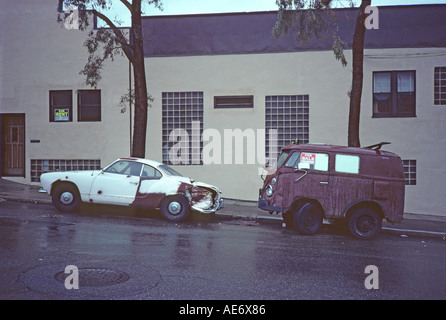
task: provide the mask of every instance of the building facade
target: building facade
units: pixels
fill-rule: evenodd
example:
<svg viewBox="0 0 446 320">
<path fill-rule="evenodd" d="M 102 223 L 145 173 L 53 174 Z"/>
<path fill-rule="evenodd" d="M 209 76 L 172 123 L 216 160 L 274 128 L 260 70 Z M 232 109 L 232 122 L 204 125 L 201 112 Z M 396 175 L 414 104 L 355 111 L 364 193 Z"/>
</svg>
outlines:
<svg viewBox="0 0 446 320">
<path fill-rule="evenodd" d="M 333 56 L 330 38 L 299 43 L 291 33 L 276 39 L 270 35 L 278 13 L 272 12 L 144 17 L 143 22 L 145 37 L 145 57 L 148 91 L 154 99 L 149 109 L 146 157 L 169 164 L 185 175 L 220 186 L 225 198 L 256 201 L 261 184 L 261 169 L 279 148 L 294 141 L 346 145 L 350 92 L 351 85 L 351 49 L 344 50 L 349 64 L 345 68 Z M 24 183 L 39 183 L 39 175 L 45 171 L 100 168 L 118 157 L 130 155 L 132 115 L 128 107 L 123 113 L 119 101 L 131 85 L 131 71 L 125 56 L 106 63 L 98 88 L 93 89 L 85 85 L 85 80 L 79 72 L 86 62 L 87 53 L 83 45 L 87 33 L 57 22 L 58 0 L 33 1 L 8 1 L 0 2 L 0 119 L 2 124 L 1 139 L 1 177 Z M 384 148 L 401 156 L 406 172 L 406 212 L 439 215 L 446 215 L 445 184 L 446 172 L 440 160 L 446 157 L 446 28 L 444 5 L 379 7 L 379 28 L 367 30 L 364 59 L 364 77 L 360 129 L 361 144 L 365 146 L 384 141 L 392 142 Z M 351 43 L 356 15 L 355 9 L 338 10 L 340 35 L 347 43 Z"/>
</svg>

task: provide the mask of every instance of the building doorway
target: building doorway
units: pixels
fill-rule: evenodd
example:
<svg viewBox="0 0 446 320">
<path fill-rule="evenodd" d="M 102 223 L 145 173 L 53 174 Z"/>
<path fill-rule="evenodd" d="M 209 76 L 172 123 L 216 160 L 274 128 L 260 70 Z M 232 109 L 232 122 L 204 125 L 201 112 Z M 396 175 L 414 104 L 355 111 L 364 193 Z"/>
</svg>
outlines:
<svg viewBox="0 0 446 320">
<path fill-rule="evenodd" d="M 2 145 L 2 156 L 1 160 L 2 166 L 2 176 L 25 176 L 25 114 L 3 114 L 1 117 L 2 137 L 1 141 Z"/>
</svg>

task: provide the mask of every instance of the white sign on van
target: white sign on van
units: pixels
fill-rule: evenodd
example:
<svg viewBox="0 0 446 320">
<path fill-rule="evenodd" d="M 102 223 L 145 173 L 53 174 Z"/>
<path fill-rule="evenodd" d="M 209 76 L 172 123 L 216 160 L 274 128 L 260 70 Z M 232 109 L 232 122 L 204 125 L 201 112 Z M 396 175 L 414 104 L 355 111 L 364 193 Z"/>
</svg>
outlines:
<svg viewBox="0 0 446 320">
<path fill-rule="evenodd" d="M 315 164 L 316 158 L 316 154 L 308 153 L 302 153 L 301 156 L 300 162 L 303 163 Z"/>
</svg>

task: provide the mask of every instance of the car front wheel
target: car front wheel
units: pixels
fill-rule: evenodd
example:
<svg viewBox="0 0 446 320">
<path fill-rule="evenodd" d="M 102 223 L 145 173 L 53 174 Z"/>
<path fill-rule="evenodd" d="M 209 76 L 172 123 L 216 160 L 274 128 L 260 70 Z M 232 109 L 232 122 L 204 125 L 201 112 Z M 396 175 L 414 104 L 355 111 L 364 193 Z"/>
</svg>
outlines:
<svg viewBox="0 0 446 320">
<path fill-rule="evenodd" d="M 62 184 L 57 186 L 52 193 L 52 202 L 55 207 L 60 211 L 67 212 L 72 212 L 76 211 L 79 207 L 81 203 L 79 192 L 75 186 L 70 184 Z"/>
<path fill-rule="evenodd" d="M 188 201 L 185 197 L 180 195 L 172 196 L 166 198 L 161 202 L 160 209 L 163 216 L 165 218 L 168 220 L 177 222 L 184 221 L 189 215 L 191 209 Z"/>
</svg>

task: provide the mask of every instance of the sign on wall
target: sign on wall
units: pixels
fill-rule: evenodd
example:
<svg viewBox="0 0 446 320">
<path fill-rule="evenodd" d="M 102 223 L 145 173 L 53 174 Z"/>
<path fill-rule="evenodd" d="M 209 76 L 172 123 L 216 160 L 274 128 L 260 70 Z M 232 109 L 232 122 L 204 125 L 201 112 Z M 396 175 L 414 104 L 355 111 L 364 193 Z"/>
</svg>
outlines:
<svg viewBox="0 0 446 320">
<path fill-rule="evenodd" d="M 54 111 L 54 121 L 69 121 L 70 117 L 69 116 L 69 108 L 55 108 Z"/>
</svg>

